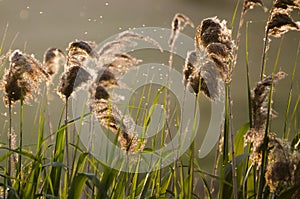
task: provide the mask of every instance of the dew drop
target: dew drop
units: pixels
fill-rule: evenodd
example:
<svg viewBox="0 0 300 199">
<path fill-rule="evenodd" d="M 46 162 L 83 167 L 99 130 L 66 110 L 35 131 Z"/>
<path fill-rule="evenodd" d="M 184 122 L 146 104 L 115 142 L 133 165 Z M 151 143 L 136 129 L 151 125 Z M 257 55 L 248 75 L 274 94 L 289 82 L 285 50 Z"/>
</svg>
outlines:
<svg viewBox="0 0 300 199">
<path fill-rule="evenodd" d="M 86 35 L 89 33 L 87 31 L 83 33 Z"/>
<path fill-rule="evenodd" d="M 43 14 L 43 11 L 40 11 L 39 14 Z"/>
<path fill-rule="evenodd" d="M 110 4 L 107 2 L 106 1 L 105 6 L 108 6 Z"/>
<path fill-rule="evenodd" d="M 88 20 L 90 23 L 91 19 L 91 18 L 89 18 Z"/>
<path fill-rule="evenodd" d="M 28 9 L 30 9 L 30 6 L 25 7 Z"/>
</svg>

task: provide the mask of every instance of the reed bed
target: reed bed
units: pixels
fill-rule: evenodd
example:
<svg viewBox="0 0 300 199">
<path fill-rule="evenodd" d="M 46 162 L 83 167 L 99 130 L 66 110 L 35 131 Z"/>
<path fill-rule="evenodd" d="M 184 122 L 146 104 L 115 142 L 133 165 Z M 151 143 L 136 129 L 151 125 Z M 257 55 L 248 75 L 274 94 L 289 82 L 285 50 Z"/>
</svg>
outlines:
<svg viewBox="0 0 300 199">
<path fill-rule="evenodd" d="M 142 101 L 135 107 L 138 113 L 136 117 L 123 112 L 114 104 L 123 96 L 118 96 L 113 92 L 114 88 L 129 89 L 120 80 L 121 75 L 134 69 L 143 61 L 126 51 L 126 47 L 137 45 L 137 40 L 149 43 L 162 51 L 160 43 L 150 37 L 130 31 L 123 32 L 114 39 L 98 48 L 95 42 L 78 40 L 70 42 L 66 51 L 53 47 L 47 48 L 42 63 L 32 55 L 17 49 L 1 52 L 0 63 L 5 70 L 1 83 L 3 94 L 3 100 L 8 112 L 7 140 L 0 148 L 4 152 L 0 160 L 2 164 L 0 168 L 0 198 L 169 198 L 258 198 L 300 198 L 300 128 L 290 131 L 290 126 L 298 122 L 297 113 L 300 99 L 299 94 L 293 89 L 300 50 L 299 42 L 293 73 L 287 74 L 275 65 L 271 67 L 266 58 L 278 61 L 278 57 L 268 57 L 268 49 L 272 48 L 270 40 L 280 38 L 289 31 L 300 31 L 300 24 L 292 19 L 291 14 L 292 10 L 300 11 L 300 0 L 275 0 L 271 8 L 266 8 L 262 0 L 245 0 L 238 3 L 233 15 L 231 24 L 217 17 L 209 17 L 202 20 L 195 29 L 191 18 L 178 12 L 171 23 L 169 70 L 176 64 L 173 59 L 175 52 L 174 46 L 179 34 L 188 26 L 194 29 L 194 50 L 188 52 L 182 70 L 182 82 L 184 86 L 184 92 L 190 92 L 195 95 L 195 110 L 193 119 L 197 117 L 196 103 L 201 103 L 200 96 L 204 96 L 211 102 L 220 101 L 225 95 L 223 119 L 219 134 L 219 140 L 214 171 L 203 171 L 195 153 L 196 147 L 192 140 L 189 150 L 167 167 L 163 168 L 160 161 L 151 166 L 157 168 L 145 173 L 138 173 L 141 159 L 132 158 L 135 154 L 151 153 L 158 147 L 165 147 L 168 136 L 172 140 L 173 130 L 170 126 L 172 117 L 170 92 L 166 91 L 163 103 L 166 113 L 162 134 L 147 140 L 147 129 L 139 135 L 135 126 L 138 120 L 146 126 L 150 121 L 149 117 L 140 118 L 143 112 Z M 72 140 L 75 124 L 83 124 L 88 121 L 91 133 L 97 122 L 128 160 L 118 163 L 120 170 L 114 169 L 95 158 L 91 152 L 93 148 L 98 147 L 94 142 L 92 132 L 89 136 L 89 144 L 87 148 L 81 146 L 79 140 L 81 125 L 77 130 L 76 141 Z M 262 46 L 261 66 L 255 66 L 261 72 L 253 89 L 250 82 L 249 65 L 248 22 L 245 24 L 245 17 L 250 10 L 261 6 L 265 12 L 269 9 Z M 248 96 L 248 109 L 243 112 L 249 116 L 248 122 L 237 130 L 233 126 L 234 114 L 232 110 L 234 103 L 231 89 L 235 70 L 241 60 L 237 60 L 238 53 L 246 53 L 246 77 L 247 90 L 243 93 Z M 46 90 L 45 101 L 38 109 L 38 126 L 35 130 L 37 139 L 34 149 L 23 146 L 23 137 L 27 134 L 23 130 L 24 108 L 29 103 L 37 103 L 34 99 L 41 94 L 40 90 Z M 288 78 L 292 78 L 285 113 L 277 113 L 273 108 L 273 97 L 276 85 Z M 85 90 L 88 108 L 75 118 L 70 117 L 70 102 L 80 90 Z M 64 108 L 59 116 L 51 115 L 47 107 L 50 102 L 49 95 L 57 93 L 60 97 Z M 285 121 L 282 125 L 284 132 L 272 129 L 270 123 L 279 114 L 285 114 Z M 20 121 L 18 131 L 13 128 L 13 111 L 20 111 Z M 246 28 L 246 52 L 239 48 L 243 28 Z M 161 87 L 153 100 L 153 105 L 157 104 L 165 88 Z M 177 130 L 184 136 L 184 127 L 179 119 Z M 114 163 L 113 153 L 106 152 L 105 156 Z M 59 125 L 56 129 L 50 122 L 54 119 L 58 121 Z M 236 30 L 231 30 L 236 20 L 240 20 Z M 143 90 L 143 95 L 150 98 L 150 94 Z M 130 168 L 130 172 L 123 171 L 124 166 Z M 267 68 L 272 70 L 272 74 L 266 74 Z M 171 83 L 172 77 L 168 76 L 167 84 Z M 292 101 L 292 96 L 297 96 L 297 102 Z M 55 76 L 59 77 L 58 84 L 54 80 Z M 46 130 L 50 132 L 50 136 L 45 135 Z M 59 68 L 63 68 L 63 72 L 59 74 Z M 225 88 L 225 93 L 222 92 L 222 84 Z M 96 67 L 91 69 L 90 62 Z M 197 133 L 193 128 L 193 135 Z"/>
</svg>

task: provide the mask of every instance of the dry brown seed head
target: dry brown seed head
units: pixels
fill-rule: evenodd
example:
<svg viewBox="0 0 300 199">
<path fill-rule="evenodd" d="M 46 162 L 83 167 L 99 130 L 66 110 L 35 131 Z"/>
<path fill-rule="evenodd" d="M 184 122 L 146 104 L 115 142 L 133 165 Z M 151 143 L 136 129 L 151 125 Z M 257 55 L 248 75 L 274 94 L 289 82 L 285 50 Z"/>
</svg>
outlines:
<svg viewBox="0 0 300 199">
<path fill-rule="evenodd" d="M 227 59 L 225 60 L 227 61 L 231 56 L 231 51 L 227 48 L 225 44 L 219 43 L 210 43 L 207 47 L 206 49 L 209 54 L 214 54 L 220 57 L 221 58 Z"/>
<path fill-rule="evenodd" d="M 199 64 L 199 60 L 196 52 L 194 51 L 190 51 L 192 52 L 188 52 L 187 57 L 185 61 L 185 64 L 183 70 L 183 80 L 184 86 L 187 86 L 187 84 L 189 80 L 190 75 L 195 71 Z"/>
<path fill-rule="evenodd" d="M 93 95 L 95 99 L 103 99 L 108 100 L 110 97 L 109 93 L 107 91 L 103 86 L 99 85 L 97 86 L 96 86 L 94 95 Z"/>
<path fill-rule="evenodd" d="M 193 29 L 194 25 L 193 22 L 186 16 L 184 14 L 178 13 L 174 16 L 172 23 L 172 31 L 171 35 L 169 39 L 169 46 L 173 46 L 178 36 L 178 33 L 184 29 L 186 25 L 190 25 Z"/>
<path fill-rule="evenodd" d="M 114 86 L 118 86 L 118 82 L 115 76 L 112 72 L 107 69 L 103 69 L 98 71 L 97 79 L 96 80 L 97 84 L 101 85 L 106 88 Z"/>
<path fill-rule="evenodd" d="M 221 43 L 225 45 L 230 51 L 232 48 L 231 31 L 227 28 L 225 20 L 221 21 L 216 17 L 212 17 L 214 18 L 207 18 L 203 20 L 202 20 L 201 24 L 197 27 L 197 31 L 195 41 L 196 39 L 196 48 L 200 50 L 200 46 L 203 46 L 205 49 L 209 44 L 214 43 Z"/>
<path fill-rule="evenodd" d="M 281 37 L 282 35 L 290 30 L 295 30 L 299 31 L 300 29 L 299 25 L 292 20 L 288 13 L 284 12 L 282 12 L 282 8 L 281 10 L 280 8 L 278 12 L 274 11 L 268 24 L 269 35 L 276 37 Z"/>
<path fill-rule="evenodd" d="M 8 70 L 6 70 L 3 78 L 2 85 L 1 85 L 4 92 L 4 102 L 7 107 L 10 104 L 14 104 L 14 103 L 22 98 L 23 98 L 26 103 L 27 98 L 32 96 L 32 91 L 35 90 L 34 85 L 25 80 L 24 79 L 21 75 L 12 73 L 12 71 Z"/>
<path fill-rule="evenodd" d="M 65 62 L 66 56 L 65 58 L 65 54 L 59 49 L 55 48 L 51 48 L 47 50 L 46 51 L 44 55 L 44 59 L 43 64 L 45 69 L 47 73 L 51 76 L 55 75 L 58 71 L 59 70 L 60 62 L 61 61 Z"/>
<path fill-rule="evenodd" d="M 86 70 L 79 66 L 74 66 L 69 68 L 68 68 L 66 72 L 63 73 L 60 80 L 60 84 L 57 90 L 58 94 L 64 99 L 65 99 L 69 98 L 72 93 L 79 87 L 83 84 L 87 82 L 91 77 L 89 73 Z"/>
<path fill-rule="evenodd" d="M 276 0 L 274 4 L 274 7 L 277 8 L 278 8 L 290 11 L 293 9 L 300 9 L 300 1 L 298 0 Z"/>
<path fill-rule="evenodd" d="M 98 56 L 94 49 L 96 46 L 95 42 L 83 41 L 75 41 L 70 43 L 68 49 L 67 47 L 68 57 L 74 57 L 80 61 L 81 63 L 83 62 L 89 57 L 98 59 Z"/>
<path fill-rule="evenodd" d="M 43 69 L 39 61 L 35 59 L 32 55 L 28 55 L 24 53 L 19 50 L 16 50 L 11 53 L 9 58 L 10 66 L 8 70 L 6 70 L 3 78 L 2 87 L 5 93 L 4 100 L 6 105 L 12 104 L 18 100 L 22 99 L 26 100 L 29 96 L 32 96 L 32 91 L 37 91 L 38 83 L 43 80 L 48 80 L 49 76 Z"/>
<path fill-rule="evenodd" d="M 145 143 L 145 141 L 143 141 L 139 140 L 132 130 L 133 129 L 132 118 L 128 119 L 130 117 L 128 116 L 122 117 L 121 113 L 118 109 L 118 108 L 109 103 L 109 101 L 105 99 L 96 99 L 92 101 L 91 106 L 93 112 L 99 122 L 101 126 L 109 130 L 115 134 L 119 134 L 118 139 L 121 149 L 131 153 L 137 152 L 143 150 Z M 137 148 L 139 142 L 140 146 L 138 147 Z"/>
<path fill-rule="evenodd" d="M 286 73 L 280 71 L 274 75 L 270 75 L 265 78 L 261 81 L 257 83 L 257 85 L 254 90 L 253 90 L 251 99 L 253 123 L 253 127 L 257 130 L 264 129 L 265 122 L 267 118 L 268 111 L 267 106 L 269 99 L 269 94 L 271 85 L 279 80 L 283 79 L 286 75 Z M 271 118 L 275 116 L 276 112 L 271 109 Z"/>
<path fill-rule="evenodd" d="M 251 9 L 253 9 L 255 5 L 256 6 L 260 6 L 263 7 L 263 3 L 262 0 L 245 0 L 244 2 L 244 6 L 243 8 L 245 11 Z"/>
</svg>

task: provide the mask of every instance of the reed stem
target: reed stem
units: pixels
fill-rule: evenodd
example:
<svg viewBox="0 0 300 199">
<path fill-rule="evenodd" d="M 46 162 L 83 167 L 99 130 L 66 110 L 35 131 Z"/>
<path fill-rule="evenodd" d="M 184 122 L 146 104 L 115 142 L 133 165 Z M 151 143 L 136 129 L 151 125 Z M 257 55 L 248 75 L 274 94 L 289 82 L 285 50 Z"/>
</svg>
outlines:
<svg viewBox="0 0 300 199">
<path fill-rule="evenodd" d="M 68 136 L 68 126 L 67 128 L 68 122 L 68 98 L 65 98 L 65 106 L 66 106 L 65 119 L 64 123 L 65 125 L 65 139 L 66 155 L 66 159 L 67 175 L 67 180 L 68 184 L 70 182 L 70 178 L 69 163 L 69 156 L 68 143 L 69 145 Z"/>
</svg>

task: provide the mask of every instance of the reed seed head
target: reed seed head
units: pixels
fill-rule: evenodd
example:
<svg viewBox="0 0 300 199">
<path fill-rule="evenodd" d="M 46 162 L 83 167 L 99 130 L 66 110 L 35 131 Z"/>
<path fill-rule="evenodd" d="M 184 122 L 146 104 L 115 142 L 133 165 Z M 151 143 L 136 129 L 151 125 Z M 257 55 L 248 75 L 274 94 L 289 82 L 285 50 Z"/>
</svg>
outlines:
<svg viewBox="0 0 300 199">
<path fill-rule="evenodd" d="M 220 73 L 223 81 L 227 81 L 229 74 L 229 64 L 232 58 L 233 42 L 231 39 L 231 31 L 227 28 L 225 20 L 221 21 L 216 17 L 211 18 L 207 18 L 202 20 L 201 24 L 197 27 L 197 31 L 195 39 L 196 44 L 195 44 L 197 53 L 198 52 L 202 51 L 199 49 L 204 48 L 207 54 L 208 54 L 208 58 L 212 60 Z"/>
<path fill-rule="evenodd" d="M 91 77 L 88 71 L 87 71 L 83 68 L 79 66 L 73 66 L 69 68 L 62 74 L 62 75 L 60 79 L 60 83 L 58 88 L 57 91 L 60 96 L 64 99 L 68 99 L 72 93 L 82 85 L 88 81 Z"/>
<path fill-rule="evenodd" d="M 245 0 L 244 3 L 243 9 L 246 11 L 246 10 L 253 9 L 255 5 L 256 6 L 260 6 L 262 7 L 264 6 L 262 0 Z"/>
<path fill-rule="evenodd" d="M 53 76 L 58 72 L 60 65 L 61 62 L 65 62 L 66 57 L 64 53 L 64 52 L 57 48 L 50 48 L 45 52 L 44 57 L 44 59 L 43 64 L 46 72 L 51 76 Z"/>
<path fill-rule="evenodd" d="M 286 10 L 291 11 L 293 9 L 300 9 L 300 1 L 298 0 L 276 0 L 274 4 L 274 7 L 277 8 Z"/>
<path fill-rule="evenodd" d="M 169 46 L 173 46 L 178 36 L 178 33 L 184 29 L 186 25 L 190 25 L 193 29 L 194 25 L 193 23 L 187 16 L 183 15 L 185 14 L 177 13 L 174 17 L 172 21 L 172 31 L 171 35 L 169 39 Z"/>
<path fill-rule="evenodd" d="M 14 50 L 11 54 L 9 58 L 10 66 L 8 70 L 5 70 L 5 72 L 2 83 L 2 88 L 5 94 L 4 99 L 5 105 L 13 104 L 15 102 L 22 99 L 26 102 L 28 97 L 32 96 L 32 91 L 37 91 L 38 85 L 42 80 L 48 80 L 49 76 L 47 72 L 43 70 L 43 69 L 39 61 L 34 58 L 33 55 L 29 55 L 24 53 L 19 50 Z"/>
<path fill-rule="evenodd" d="M 96 78 L 97 84 L 101 85 L 106 88 L 114 86 L 118 86 L 118 82 L 115 76 L 110 70 L 106 69 L 102 69 L 98 71 L 97 80 Z"/>
<path fill-rule="evenodd" d="M 209 44 L 214 43 L 220 43 L 224 44 L 230 51 L 232 49 L 231 30 L 228 29 L 226 25 L 227 22 L 225 20 L 221 21 L 216 17 L 211 17 L 213 18 L 207 18 L 203 20 L 202 20 L 201 24 L 197 27 L 196 39 L 196 47 L 199 49 L 202 45 L 205 49 Z"/>
<path fill-rule="evenodd" d="M 270 88 L 272 84 L 276 83 L 279 80 L 283 79 L 286 75 L 286 73 L 280 71 L 272 77 L 272 75 L 268 76 L 264 79 L 262 81 L 258 82 L 256 88 L 253 90 L 251 100 L 252 109 L 253 125 L 252 123 L 253 128 L 259 131 L 263 129 L 264 129 L 266 120 L 267 119 L 268 109 L 267 104 L 268 106 Z M 275 116 L 274 112 L 271 108 L 271 117 Z"/>
<path fill-rule="evenodd" d="M 96 44 L 95 42 L 85 41 L 75 41 L 70 43 L 68 49 L 67 47 L 68 57 L 73 57 L 77 59 L 82 63 L 83 62 L 89 57 L 98 59 L 98 55 L 94 50 L 95 46 L 96 48 Z"/>
<path fill-rule="evenodd" d="M 190 51 L 192 52 L 188 52 L 187 56 L 183 70 L 183 82 L 185 87 L 186 85 L 190 92 L 196 94 L 194 95 L 198 95 L 200 91 L 207 97 L 211 100 L 215 101 L 215 100 L 219 99 L 220 95 L 221 95 L 220 84 L 220 77 L 219 73 L 216 69 L 216 66 L 214 62 L 210 60 L 210 57 L 207 57 L 200 61 L 200 57 L 196 51 Z"/>
<path fill-rule="evenodd" d="M 102 99 L 97 99 L 93 100 L 91 104 L 91 108 L 96 118 L 99 122 L 101 126 L 117 135 L 118 133 L 118 140 L 121 149 L 128 152 L 133 153 L 143 150 L 146 141 L 138 139 L 133 130 L 134 123 L 131 117 L 129 116 L 122 117 L 122 115 L 118 108 L 114 106 L 106 99 L 100 98 Z"/>
<path fill-rule="evenodd" d="M 300 28 L 299 24 L 295 23 L 287 12 L 282 12 L 282 9 L 281 9 L 277 11 L 276 10 L 273 12 L 270 20 L 267 27 L 269 31 L 269 35 L 276 37 L 281 37 L 282 35 L 290 30 L 295 30 L 299 31 L 300 29 Z"/>
<path fill-rule="evenodd" d="M 186 60 L 185 59 L 185 64 L 183 70 L 183 82 L 185 87 L 186 87 L 189 81 L 189 77 L 194 73 L 196 73 L 196 67 L 198 67 L 199 63 L 199 58 L 198 60 L 197 53 L 195 51 L 192 51 L 188 52 Z"/>
</svg>

